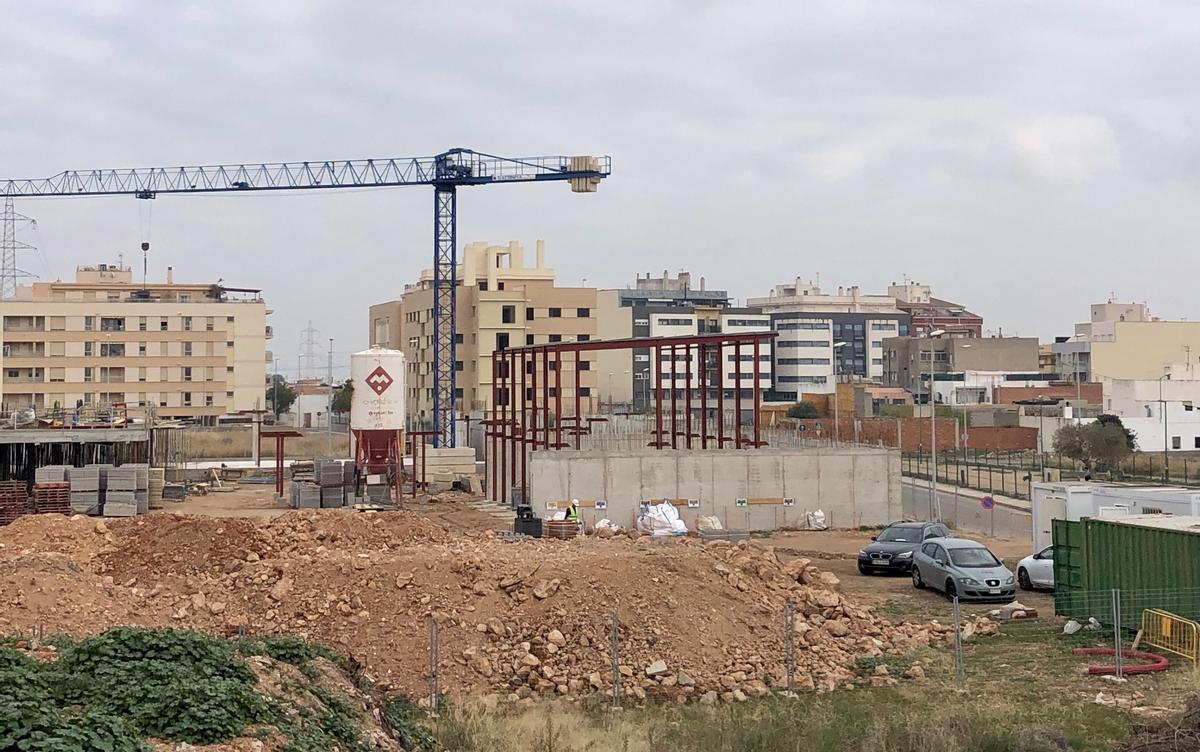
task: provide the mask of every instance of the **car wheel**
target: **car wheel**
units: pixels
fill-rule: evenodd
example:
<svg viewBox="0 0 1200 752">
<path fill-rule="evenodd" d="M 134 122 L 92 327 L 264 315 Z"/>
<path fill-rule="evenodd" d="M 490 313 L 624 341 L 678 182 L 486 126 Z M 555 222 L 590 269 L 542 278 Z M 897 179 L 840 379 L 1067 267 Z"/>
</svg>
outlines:
<svg viewBox="0 0 1200 752">
<path fill-rule="evenodd" d="M 860 563 L 858 566 L 858 570 L 862 576 L 871 576 L 871 570 Z"/>
<path fill-rule="evenodd" d="M 948 599 L 953 600 L 957 595 L 956 586 L 952 579 L 947 579 L 945 589 L 945 594 Z"/>
<path fill-rule="evenodd" d="M 1018 571 L 1018 581 L 1019 587 L 1023 590 L 1029 591 L 1033 589 L 1031 582 L 1026 569 L 1022 567 Z"/>
<path fill-rule="evenodd" d="M 915 589 L 925 589 L 926 586 L 922 578 L 918 567 L 914 564 L 911 569 L 912 583 Z"/>
</svg>

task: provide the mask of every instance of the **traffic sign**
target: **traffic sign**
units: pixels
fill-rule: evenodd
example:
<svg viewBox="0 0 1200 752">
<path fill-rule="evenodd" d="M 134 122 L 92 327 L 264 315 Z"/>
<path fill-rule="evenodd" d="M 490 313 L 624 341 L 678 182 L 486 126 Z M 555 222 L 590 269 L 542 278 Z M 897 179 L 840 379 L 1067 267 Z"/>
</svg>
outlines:
<svg viewBox="0 0 1200 752">
<path fill-rule="evenodd" d="M 995 505 L 995 501 L 993 497 L 989 495 L 986 495 L 981 498 L 981 505 L 983 509 L 988 510 L 992 509 Z"/>
</svg>

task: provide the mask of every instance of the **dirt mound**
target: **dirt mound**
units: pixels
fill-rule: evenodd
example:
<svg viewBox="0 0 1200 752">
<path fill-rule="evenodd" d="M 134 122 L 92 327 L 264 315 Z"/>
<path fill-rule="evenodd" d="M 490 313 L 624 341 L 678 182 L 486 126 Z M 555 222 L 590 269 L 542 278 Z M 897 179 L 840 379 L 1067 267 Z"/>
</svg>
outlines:
<svg viewBox="0 0 1200 752">
<path fill-rule="evenodd" d="M 852 663 L 859 656 L 906 652 L 941 636 L 944 626 L 889 623 L 837 593 L 837 579 L 799 558 L 783 564 L 770 546 L 624 537 L 507 542 L 487 533 L 452 532 L 416 513 L 368 514 L 332 511 L 288 513 L 272 519 L 195 518 L 160 513 L 121 522 L 30 517 L 0 531 L 0 605 L 0 630 L 28 629 L 42 622 L 47 630 L 94 633 L 115 623 L 192 626 L 223 633 L 294 633 L 314 637 L 349 653 L 381 684 L 419 696 L 428 690 L 428 638 L 430 618 L 439 624 L 439 687 L 450 694 L 490 693 L 517 698 L 550 694 L 574 696 L 608 691 L 613 681 L 609 630 L 614 610 L 620 619 L 620 670 L 624 694 L 735 701 L 785 686 L 784 606 L 795 605 L 796 682 L 800 689 L 829 690 L 853 679 Z"/>
</svg>

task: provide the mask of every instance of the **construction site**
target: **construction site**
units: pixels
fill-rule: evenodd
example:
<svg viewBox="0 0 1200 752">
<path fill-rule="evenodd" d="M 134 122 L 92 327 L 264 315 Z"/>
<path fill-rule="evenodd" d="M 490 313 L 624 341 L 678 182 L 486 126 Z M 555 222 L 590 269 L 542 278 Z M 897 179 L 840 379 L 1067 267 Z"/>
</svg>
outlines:
<svg viewBox="0 0 1200 752">
<path fill-rule="evenodd" d="M 55 309 L 23 308 L 3 323 L 34 359 L 65 337 L 79 357 L 119 357 L 155 339 L 155 373 L 134 381 L 161 389 L 132 406 L 112 397 L 141 361 L 106 367 L 102 392 L 90 365 L 38 382 L 57 367 L 15 361 L 38 386 L 10 390 L 24 418 L 0 429 L 0 719 L 0 749 L 26 749 L 28 739 L 91 735 L 92 749 L 296 752 L 303 750 L 1102 749 L 1145 719 L 1160 719 L 1181 704 L 1191 680 L 1163 662 L 1133 681 L 1122 674 L 1120 607 L 1084 622 L 1032 587 L 1002 605 L 942 600 L 920 579 L 877 577 L 861 562 L 879 533 L 897 520 L 942 521 L 935 469 L 923 514 L 924 491 L 905 479 L 899 423 L 894 446 L 835 425 L 782 424 L 765 406 L 777 333 L 747 319 L 693 334 L 591 337 L 588 306 L 576 306 L 577 336 L 518 344 L 500 331 L 469 406 L 460 387 L 459 278 L 483 258 L 494 293 L 506 292 L 494 274 L 514 253 L 479 247 L 458 263 L 457 189 L 503 183 L 559 181 L 588 194 L 610 173 L 610 158 L 578 155 L 511 158 L 456 148 L 430 158 L 69 172 L 45 180 L 0 182 L 6 197 L 126 195 L 149 202 L 159 194 L 421 186 L 434 190 L 434 266 L 412 293 L 430 308 L 409 313 L 431 351 L 428 361 L 379 345 L 348 356 L 349 423 L 334 439 L 332 342 L 322 435 L 308 418 L 285 426 L 276 403 L 264 409 L 262 381 L 276 402 L 280 384 L 265 372 L 266 309 L 256 289 L 136 284 L 128 267 L 81 268 L 78 281 L 39 291 Z M 616 411 L 593 397 L 600 362 L 646 363 L 641 409 Z M 999 567 L 1027 557 L 1029 512 L 1011 505 L 1000 535 L 979 536 Z M 74 315 L 85 292 L 131 308 L 112 316 Z M 967 723 L 943 698 L 996 697 Z M 1108 649 L 1117 657 L 1114 684 L 1092 657 Z M 504 303 L 496 326 L 516 323 L 516 304 Z M 161 316 L 137 316 L 141 305 L 166 305 Z M 169 365 L 196 352 L 197 365 Z M 93 347 L 97 319 L 105 341 Z"/>
</svg>

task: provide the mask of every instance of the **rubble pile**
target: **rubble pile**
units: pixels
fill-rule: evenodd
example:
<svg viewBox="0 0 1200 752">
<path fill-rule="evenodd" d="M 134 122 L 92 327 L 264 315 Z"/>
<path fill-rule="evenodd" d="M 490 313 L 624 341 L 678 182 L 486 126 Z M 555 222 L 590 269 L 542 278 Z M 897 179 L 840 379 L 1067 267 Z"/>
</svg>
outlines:
<svg viewBox="0 0 1200 752">
<path fill-rule="evenodd" d="M 488 532 L 452 531 L 416 513 L 371 514 L 328 510 L 290 512 L 272 519 L 214 518 L 158 514 L 125 520 L 29 517 L 0 530 L 0 633 L 37 628 L 79 634 L 99 631 L 114 624 L 191 626 L 227 634 L 290 633 L 316 638 L 350 654 L 382 686 L 420 697 L 428 691 L 430 620 L 438 625 L 438 683 L 443 692 L 515 699 L 607 693 L 613 688 L 611 630 L 614 611 L 620 624 L 619 691 L 632 698 L 661 697 L 680 702 L 735 702 L 785 688 L 784 604 L 792 603 L 797 690 L 828 691 L 855 680 L 853 665 L 858 657 L 908 653 L 921 646 L 952 639 L 952 627 L 938 624 L 892 623 L 841 595 L 837 578 L 801 558 L 782 562 L 772 547 L 759 543 L 615 536 L 602 539 L 505 541 Z"/>
</svg>

